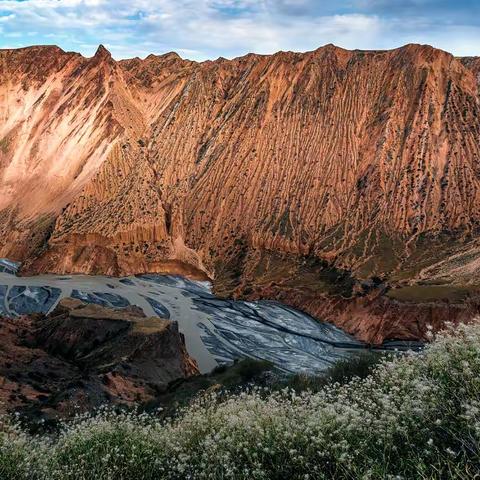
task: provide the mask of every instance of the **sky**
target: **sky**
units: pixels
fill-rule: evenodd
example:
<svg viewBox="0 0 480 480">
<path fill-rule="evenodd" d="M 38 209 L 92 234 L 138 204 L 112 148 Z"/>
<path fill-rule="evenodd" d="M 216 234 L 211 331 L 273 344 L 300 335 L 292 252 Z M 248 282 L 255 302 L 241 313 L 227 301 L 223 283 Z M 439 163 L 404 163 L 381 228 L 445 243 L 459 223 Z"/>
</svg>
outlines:
<svg viewBox="0 0 480 480">
<path fill-rule="evenodd" d="M 390 49 L 409 43 L 426 43 L 458 55 L 480 55 L 480 0 L 202 0 L 0 0 L 0 48 L 14 48 L 32 45 L 56 44 L 65 50 L 79 52 L 86 56 L 92 56 L 100 43 L 104 44 L 116 58 L 144 57 L 151 53 L 159 54 L 175 51 L 185 58 L 199 61 L 221 57 L 231 58 L 251 52 L 266 54 L 281 50 L 308 51 L 329 43 L 350 49 Z"/>
</svg>

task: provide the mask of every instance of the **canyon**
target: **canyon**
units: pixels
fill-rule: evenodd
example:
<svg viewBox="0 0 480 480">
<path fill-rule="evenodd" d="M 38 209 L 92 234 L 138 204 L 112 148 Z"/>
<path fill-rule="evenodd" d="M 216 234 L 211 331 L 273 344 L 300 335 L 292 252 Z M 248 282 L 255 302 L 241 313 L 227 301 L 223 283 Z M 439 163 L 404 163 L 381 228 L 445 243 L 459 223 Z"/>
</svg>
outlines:
<svg viewBox="0 0 480 480">
<path fill-rule="evenodd" d="M 270 56 L 254 55 L 199 63 L 182 59 L 176 53 L 116 61 L 102 45 L 91 59 L 50 46 L 0 51 L 0 257 L 21 262 L 20 275 L 77 274 L 124 276 L 148 273 L 183 275 L 195 280 L 211 280 L 217 296 L 251 300 L 277 300 L 336 325 L 365 342 L 379 344 L 388 339 L 416 340 L 425 338 L 428 324 L 438 330 L 446 320 L 466 321 L 480 312 L 480 244 L 478 233 L 480 218 L 480 58 L 460 58 L 426 45 L 409 45 L 390 51 L 350 51 L 329 45 L 307 53 L 280 52 Z"/>
</svg>

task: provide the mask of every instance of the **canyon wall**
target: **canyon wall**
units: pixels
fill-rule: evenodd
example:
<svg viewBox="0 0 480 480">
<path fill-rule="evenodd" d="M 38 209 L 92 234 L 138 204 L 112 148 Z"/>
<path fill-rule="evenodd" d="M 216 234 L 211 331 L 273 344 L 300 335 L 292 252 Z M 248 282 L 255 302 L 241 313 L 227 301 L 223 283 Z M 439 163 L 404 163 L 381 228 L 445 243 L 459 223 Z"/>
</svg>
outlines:
<svg viewBox="0 0 480 480">
<path fill-rule="evenodd" d="M 127 274 L 145 272 L 167 272 L 214 279 L 218 291 L 230 295 L 249 296 L 289 280 L 285 265 L 304 273 L 313 285 L 300 285 L 311 294 L 324 284 L 321 294 L 350 296 L 356 293 L 337 280 L 348 274 L 354 283 L 377 277 L 393 285 L 430 280 L 452 283 L 480 283 L 480 252 L 476 241 L 480 217 L 480 63 L 478 58 L 458 58 L 429 46 L 409 45 L 392 51 L 349 51 L 329 45 L 308 53 L 281 52 L 271 56 L 250 55 L 232 60 L 221 59 L 200 63 L 184 60 L 174 53 L 116 62 L 102 46 L 91 59 L 50 46 L 0 51 L 0 256 L 22 261 L 24 274 L 45 272 Z"/>
</svg>

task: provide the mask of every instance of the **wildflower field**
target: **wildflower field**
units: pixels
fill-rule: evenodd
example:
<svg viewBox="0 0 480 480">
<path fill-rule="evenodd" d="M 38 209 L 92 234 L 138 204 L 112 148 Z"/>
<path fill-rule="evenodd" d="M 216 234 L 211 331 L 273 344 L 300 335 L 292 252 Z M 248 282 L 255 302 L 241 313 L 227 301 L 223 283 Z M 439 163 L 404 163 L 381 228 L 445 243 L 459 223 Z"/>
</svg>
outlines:
<svg viewBox="0 0 480 480">
<path fill-rule="evenodd" d="M 159 420 L 155 415 L 111 412 L 106 409 L 92 416 L 81 417 L 63 426 L 59 435 L 28 436 L 12 419 L 3 418 L 0 436 L 0 479 L 80 479 L 84 480 L 197 479 L 458 479 L 480 479 L 480 322 L 449 329 L 436 337 L 422 354 L 409 354 L 381 361 L 365 379 L 354 378 L 346 383 L 329 383 L 315 392 L 285 389 L 268 392 L 261 388 L 226 397 L 214 394 L 202 396 L 172 418 Z"/>
</svg>

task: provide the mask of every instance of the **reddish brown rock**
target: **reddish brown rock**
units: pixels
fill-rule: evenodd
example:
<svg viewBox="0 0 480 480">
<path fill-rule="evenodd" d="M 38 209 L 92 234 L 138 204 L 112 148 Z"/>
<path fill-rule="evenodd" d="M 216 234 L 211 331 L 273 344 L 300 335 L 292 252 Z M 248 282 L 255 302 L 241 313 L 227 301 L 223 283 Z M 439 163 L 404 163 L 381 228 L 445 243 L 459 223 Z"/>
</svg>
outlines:
<svg viewBox="0 0 480 480">
<path fill-rule="evenodd" d="M 52 314 L 46 316 L 34 316 L 17 319 L 1 319 L 0 330 L 2 345 L 0 352 L 0 411 L 25 410 L 48 416 L 68 416 L 81 411 L 88 411 L 105 403 L 116 405 L 133 405 L 151 401 L 173 381 L 198 374 L 197 364 L 187 354 L 177 323 L 155 317 L 147 318 L 137 306 L 119 310 L 108 309 L 97 305 L 87 305 L 77 300 L 63 299 Z"/>
<path fill-rule="evenodd" d="M 366 343 L 378 345 L 387 340 L 428 340 L 428 326 L 437 331 L 442 329 L 446 322 L 467 322 L 480 315 L 480 288 L 476 285 L 458 285 L 437 281 L 401 282 L 373 277 L 366 280 L 358 280 L 348 271 L 339 270 L 327 263 L 305 257 L 299 258 L 264 252 L 245 260 L 243 273 L 240 279 L 222 276 L 217 279 L 216 288 L 219 295 L 255 300 L 268 298 L 282 302 L 320 319 L 331 322 Z"/>
<path fill-rule="evenodd" d="M 250 55 L 232 60 L 199 63 L 183 60 L 174 53 L 117 62 L 102 48 L 90 59 L 52 47 L 0 51 L 0 255 L 24 262 L 23 273 L 59 272 L 107 273 L 117 275 L 145 272 L 172 272 L 213 278 L 227 292 L 241 284 L 254 289 L 261 281 L 251 266 L 254 259 L 270 251 L 294 257 L 300 267 L 304 258 L 327 261 L 333 268 L 350 271 L 355 278 L 379 276 L 394 283 L 439 278 L 443 281 L 465 283 L 462 267 L 468 266 L 467 282 L 480 284 L 480 250 L 474 245 L 480 221 L 480 107 L 478 58 L 461 59 L 429 46 L 411 45 L 389 51 L 349 51 L 329 45 L 305 54 L 284 52 L 270 56 Z M 222 284 L 225 278 L 233 279 L 231 287 Z"/>
<path fill-rule="evenodd" d="M 448 298 L 431 301 L 399 301 L 389 297 L 383 290 L 377 290 L 365 295 L 358 295 L 347 298 L 337 295 L 320 294 L 295 288 L 283 289 L 275 287 L 260 290 L 247 295 L 250 299 L 269 298 L 277 300 L 302 310 L 317 318 L 333 323 L 347 332 L 368 344 L 380 345 L 387 340 L 418 340 L 429 341 L 429 327 L 436 331 L 441 330 L 447 321 L 456 324 L 470 322 L 480 314 L 480 298 L 477 294 L 474 298 L 459 302 L 450 302 Z"/>
</svg>

